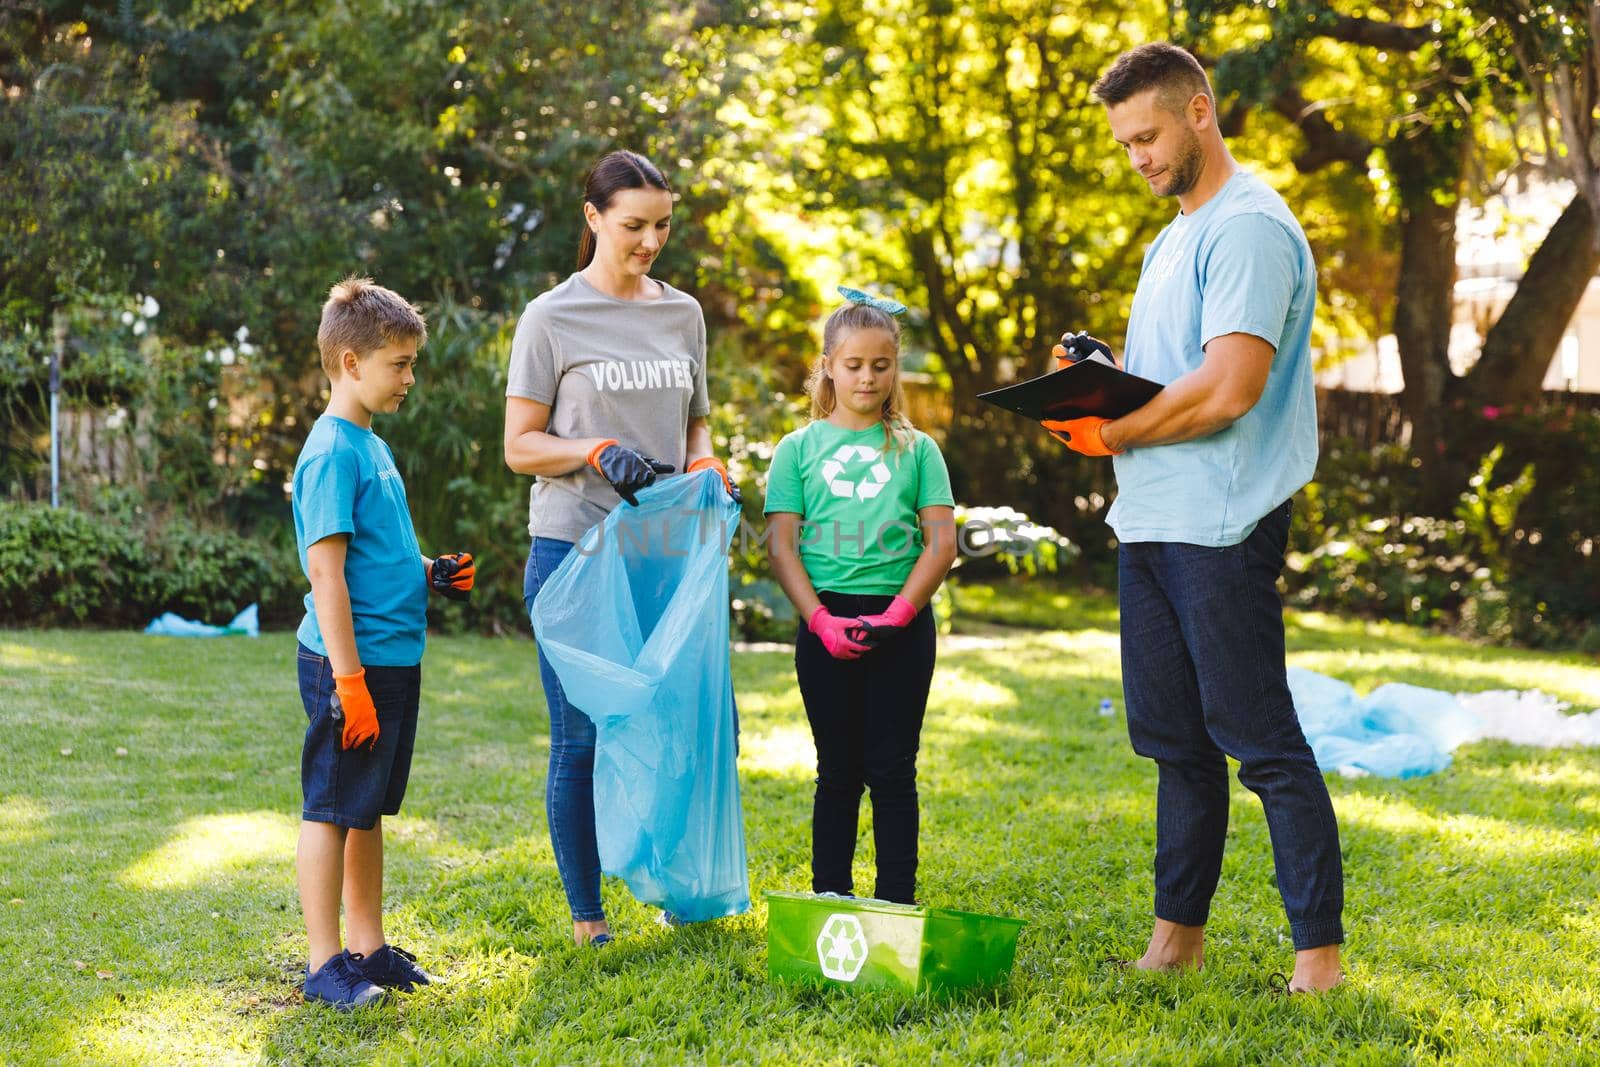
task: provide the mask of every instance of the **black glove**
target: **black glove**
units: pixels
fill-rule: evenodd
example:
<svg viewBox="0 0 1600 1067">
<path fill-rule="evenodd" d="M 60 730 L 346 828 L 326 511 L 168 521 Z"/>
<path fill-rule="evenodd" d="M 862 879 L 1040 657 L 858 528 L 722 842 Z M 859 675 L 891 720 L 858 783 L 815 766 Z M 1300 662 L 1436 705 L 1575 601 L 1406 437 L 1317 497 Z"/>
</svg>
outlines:
<svg viewBox="0 0 1600 1067">
<path fill-rule="evenodd" d="M 455 601 L 468 601 L 475 579 L 475 567 L 471 553 L 451 553 L 436 557 L 429 570 L 428 579 L 432 589 Z"/>
<path fill-rule="evenodd" d="M 1064 334 L 1058 344 L 1052 348 L 1052 354 L 1057 358 L 1058 370 L 1087 358 L 1098 356 L 1103 358 L 1099 360 L 1112 366 L 1116 364 L 1111 348 L 1104 342 L 1084 332 Z"/>
<path fill-rule="evenodd" d="M 658 475 L 675 472 L 675 466 L 662 463 L 619 444 L 616 440 L 612 439 L 601 443 L 589 454 L 588 461 L 612 486 L 628 504 L 637 505 L 636 492 L 654 483 Z"/>
</svg>

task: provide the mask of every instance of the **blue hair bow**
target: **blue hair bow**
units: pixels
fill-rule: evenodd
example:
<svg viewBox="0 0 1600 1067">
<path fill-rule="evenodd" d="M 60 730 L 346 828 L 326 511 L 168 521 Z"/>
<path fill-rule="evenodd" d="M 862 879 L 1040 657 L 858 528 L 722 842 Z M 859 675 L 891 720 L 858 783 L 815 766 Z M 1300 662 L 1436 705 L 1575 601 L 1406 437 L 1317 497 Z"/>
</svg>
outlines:
<svg viewBox="0 0 1600 1067">
<path fill-rule="evenodd" d="M 861 290 L 841 285 L 836 289 L 849 303 L 865 305 L 897 317 L 908 311 L 906 305 L 894 300 L 871 295 Z"/>
</svg>

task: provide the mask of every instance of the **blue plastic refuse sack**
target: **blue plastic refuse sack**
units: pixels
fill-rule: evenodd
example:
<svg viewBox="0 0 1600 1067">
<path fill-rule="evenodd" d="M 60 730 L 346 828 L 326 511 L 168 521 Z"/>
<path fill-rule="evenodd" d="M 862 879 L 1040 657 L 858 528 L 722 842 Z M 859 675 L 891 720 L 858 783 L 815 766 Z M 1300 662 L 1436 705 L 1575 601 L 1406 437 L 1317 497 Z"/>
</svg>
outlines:
<svg viewBox="0 0 1600 1067">
<path fill-rule="evenodd" d="M 597 725 L 593 797 L 602 870 L 624 879 L 634 896 L 690 922 L 740 914 L 751 906 L 736 759 L 736 717 L 730 672 L 727 551 L 739 514 L 715 471 L 667 478 L 637 494 L 638 506 L 621 505 L 585 536 L 539 590 L 530 614 L 536 637 L 572 703 Z"/>
<path fill-rule="evenodd" d="M 1373 690 L 1365 699 L 1366 721 L 1372 728 L 1390 733 L 1419 735 L 1446 752 L 1477 736 L 1480 730 L 1479 719 L 1458 701 L 1454 694 L 1403 683 L 1387 683 Z"/>
<path fill-rule="evenodd" d="M 1434 773 L 1450 765 L 1452 749 L 1479 734 L 1479 720 L 1450 693 L 1399 683 L 1383 684 L 1363 699 L 1346 683 L 1308 670 L 1288 668 L 1288 681 L 1303 731 L 1323 772 L 1353 767 L 1380 777 L 1409 778 Z"/>
<path fill-rule="evenodd" d="M 143 632 L 148 635 L 191 637 L 203 637 L 239 635 L 254 637 L 259 636 L 258 606 L 253 602 L 225 625 L 219 626 L 187 619 L 171 612 L 164 613 L 149 623 Z"/>
</svg>

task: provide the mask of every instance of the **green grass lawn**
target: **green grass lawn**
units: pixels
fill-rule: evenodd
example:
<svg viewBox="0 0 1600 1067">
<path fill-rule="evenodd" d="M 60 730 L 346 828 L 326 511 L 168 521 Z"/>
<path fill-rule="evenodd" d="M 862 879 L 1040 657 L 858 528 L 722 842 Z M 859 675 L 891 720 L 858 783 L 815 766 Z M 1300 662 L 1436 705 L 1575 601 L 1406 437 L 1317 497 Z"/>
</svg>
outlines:
<svg viewBox="0 0 1600 1067">
<path fill-rule="evenodd" d="M 1011 984 L 987 995 L 946 1000 L 775 987 L 766 981 L 762 890 L 808 887 L 811 747 L 787 653 L 750 651 L 734 657 L 744 732 L 741 765 L 755 911 L 744 917 L 671 932 L 608 879 L 606 899 L 621 939 L 605 951 L 574 949 L 544 823 L 546 723 L 529 640 L 438 637 L 429 643 L 417 760 L 404 815 L 389 821 L 389 934 L 447 980 L 394 1004 L 347 1018 L 300 1003 L 304 948 L 293 876 L 302 716 L 294 683 L 292 636 L 193 642 L 123 633 L 0 632 L 0 1063 L 619 1062 L 917 1063 L 1600 1062 L 1600 750 L 1541 751 L 1487 743 L 1463 749 L 1447 772 L 1410 782 L 1330 779 L 1346 851 L 1349 984 L 1323 1000 L 1274 998 L 1266 978 L 1292 961 L 1259 803 L 1240 787 L 1204 974 L 1122 975 L 1100 960 L 1141 949 L 1150 909 L 1154 768 L 1130 753 L 1121 722 L 1094 714 L 1101 696 L 1120 698 L 1114 605 L 1064 595 L 1017 612 L 1065 622 L 1061 632 L 982 631 L 945 645 L 923 739 L 923 896 L 928 902 L 1027 918 Z M 1542 687 L 1586 710 L 1600 705 L 1600 667 L 1591 659 L 1476 647 L 1407 629 L 1298 615 L 1291 630 L 1292 662 L 1344 677 L 1363 690 L 1388 679 L 1453 689 Z M 1002 622 L 1008 595 L 966 586 L 962 610 Z M 858 884 L 870 885 L 870 838 L 858 854 Z"/>
</svg>

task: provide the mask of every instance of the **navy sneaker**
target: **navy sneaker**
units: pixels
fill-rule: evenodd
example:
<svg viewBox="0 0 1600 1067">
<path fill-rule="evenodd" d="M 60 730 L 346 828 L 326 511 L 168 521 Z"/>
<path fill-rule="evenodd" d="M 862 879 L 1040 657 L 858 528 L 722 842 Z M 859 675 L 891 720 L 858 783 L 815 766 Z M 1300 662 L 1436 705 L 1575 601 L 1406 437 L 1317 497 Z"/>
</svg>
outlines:
<svg viewBox="0 0 1600 1067">
<path fill-rule="evenodd" d="M 407 951 L 390 944 L 385 944 L 369 955 L 350 953 L 351 964 L 359 974 L 375 985 L 410 992 L 420 985 L 431 984 L 436 980 L 416 963 L 416 957 Z"/>
<path fill-rule="evenodd" d="M 341 1011 L 349 1011 L 377 1001 L 384 997 L 385 991 L 358 972 L 348 951 L 342 951 L 329 959 L 313 974 L 308 971 L 304 984 L 304 997 L 307 1002 L 317 1001 L 329 1004 Z"/>
</svg>

